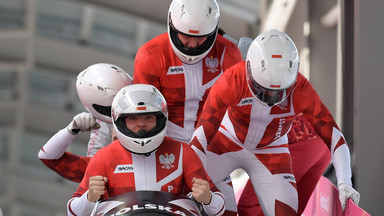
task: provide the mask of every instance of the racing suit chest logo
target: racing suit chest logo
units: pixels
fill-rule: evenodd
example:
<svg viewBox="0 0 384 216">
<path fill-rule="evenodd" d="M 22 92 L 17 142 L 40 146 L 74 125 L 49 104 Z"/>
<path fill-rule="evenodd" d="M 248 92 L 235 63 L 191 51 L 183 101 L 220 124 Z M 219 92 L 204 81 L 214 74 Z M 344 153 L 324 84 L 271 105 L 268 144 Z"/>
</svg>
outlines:
<svg viewBox="0 0 384 216">
<path fill-rule="evenodd" d="M 133 164 L 125 164 L 121 165 L 117 165 L 115 169 L 114 173 L 133 173 L 134 171 L 134 169 Z"/>
<path fill-rule="evenodd" d="M 250 105 L 252 104 L 254 99 L 251 97 L 247 97 L 249 98 L 243 98 L 237 106 L 241 106 Z"/>
<path fill-rule="evenodd" d="M 219 62 L 217 58 L 216 57 L 214 58 L 211 56 L 207 58 L 206 57 L 205 62 L 207 69 L 208 72 L 214 73 L 218 71 Z"/>
<path fill-rule="evenodd" d="M 162 164 L 161 168 L 170 169 L 174 167 L 174 163 L 176 158 L 175 158 L 174 154 L 170 153 L 172 154 L 165 153 L 164 156 L 162 153 L 159 157 L 159 161 L 161 165 Z"/>
<path fill-rule="evenodd" d="M 184 67 L 182 66 L 171 66 L 168 68 L 167 75 L 185 74 L 184 73 Z"/>
</svg>

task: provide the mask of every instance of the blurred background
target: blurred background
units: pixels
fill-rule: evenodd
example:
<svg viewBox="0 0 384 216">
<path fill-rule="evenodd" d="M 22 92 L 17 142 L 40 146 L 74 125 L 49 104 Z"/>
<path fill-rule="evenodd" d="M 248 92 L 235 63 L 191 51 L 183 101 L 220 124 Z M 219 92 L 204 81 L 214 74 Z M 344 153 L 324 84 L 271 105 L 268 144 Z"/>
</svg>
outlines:
<svg viewBox="0 0 384 216">
<path fill-rule="evenodd" d="M 170 0 L 0 0 L 0 208 L 5 216 L 66 216 L 66 203 L 78 186 L 60 177 L 41 163 L 37 156 L 39 150 L 57 131 L 67 126 L 74 115 L 84 110 L 77 96 L 75 82 L 77 74 L 90 65 L 101 62 L 116 64 L 132 75 L 135 53 L 140 46 L 152 38 L 167 31 L 166 19 Z M 382 131 L 384 104 L 382 97 L 384 77 L 383 40 L 384 1 L 338 0 L 217 0 L 221 10 L 220 27 L 236 41 L 245 36 L 253 38 L 266 29 L 276 28 L 289 34 L 300 51 L 301 61 L 300 70 L 310 81 L 339 124 L 351 149 L 354 187 L 361 193 L 360 206 L 372 215 L 381 215 L 384 211 L 382 203 L 384 168 L 384 142 L 381 137 Z M 89 133 L 80 133 L 68 151 L 85 156 Z M 335 183 L 334 172 L 331 167 L 323 174 Z M 240 170 L 232 176 L 240 179 L 243 175 Z"/>
</svg>

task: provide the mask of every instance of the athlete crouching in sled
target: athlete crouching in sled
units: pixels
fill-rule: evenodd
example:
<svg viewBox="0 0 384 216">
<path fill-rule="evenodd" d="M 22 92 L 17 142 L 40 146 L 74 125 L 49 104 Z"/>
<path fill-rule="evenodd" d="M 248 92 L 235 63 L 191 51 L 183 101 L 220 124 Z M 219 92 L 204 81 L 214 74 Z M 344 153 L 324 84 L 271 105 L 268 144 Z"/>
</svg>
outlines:
<svg viewBox="0 0 384 216">
<path fill-rule="evenodd" d="M 189 189 L 195 200 L 203 204 L 205 212 L 209 215 L 221 215 L 224 211 L 224 198 L 211 181 L 197 155 L 188 144 L 179 142 L 165 136 L 167 125 L 168 114 L 166 102 L 163 96 L 154 86 L 147 84 L 137 84 L 123 87 L 115 97 L 112 103 L 112 119 L 117 139 L 107 146 L 101 149 L 93 156 L 88 165 L 85 175 L 78 188 L 67 204 L 68 215 L 90 215 L 97 200 L 119 195 L 127 192 L 148 190 L 153 191 L 163 191 L 175 194 L 184 194 L 185 186 Z"/>
</svg>

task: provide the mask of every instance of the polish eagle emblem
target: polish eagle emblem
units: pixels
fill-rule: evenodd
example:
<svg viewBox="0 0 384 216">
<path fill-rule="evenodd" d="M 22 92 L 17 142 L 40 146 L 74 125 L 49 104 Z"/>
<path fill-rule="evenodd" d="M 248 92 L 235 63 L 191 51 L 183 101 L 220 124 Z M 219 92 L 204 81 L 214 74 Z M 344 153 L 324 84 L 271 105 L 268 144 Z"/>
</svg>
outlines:
<svg viewBox="0 0 384 216">
<path fill-rule="evenodd" d="M 169 154 L 167 153 L 164 154 L 166 155 L 160 155 L 159 158 L 160 164 L 162 164 L 162 167 L 160 168 L 170 169 L 174 167 L 173 163 L 175 162 L 175 158 L 174 154 L 167 155 Z"/>
<path fill-rule="evenodd" d="M 209 57 L 205 59 L 205 63 L 207 68 L 207 72 L 208 71 L 212 73 L 214 73 L 218 71 L 218 69 L 219 63 L 217 58 L 213 58 L 211 57 L 213 56 Z"/>
</svg>

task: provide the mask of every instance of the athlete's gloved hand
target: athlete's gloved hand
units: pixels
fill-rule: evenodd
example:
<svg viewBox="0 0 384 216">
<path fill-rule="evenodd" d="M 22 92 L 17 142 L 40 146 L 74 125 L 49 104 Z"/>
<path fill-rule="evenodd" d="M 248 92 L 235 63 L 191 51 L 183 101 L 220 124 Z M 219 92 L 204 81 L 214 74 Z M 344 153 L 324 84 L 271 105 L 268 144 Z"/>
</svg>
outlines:
<svg viewBox="0 0 384 216">
<path fill-rule="evenodd" d="M 91 130 L 100 128 L 100 126 L 96 121 L 96 120 L 91 114 L 86 112 L 83 112 L 76 115 L 67 127 L 67 129 L 70 133 L 74 135 L 78 134 L 79 131 L 89 131 Z"/>
<path fill-rule="evenodd" d="M 339 193 L 339 198 L 342 206 L 342 210 L 344 211 L 346 206 L 346 203 L 347 199 L 351 198 L 353 202 L 357 205 L 358 205 L 360 199 L 360 195 L 351 185 L 344 183 L 342 183 L 338 185 Z"/>
</svg>

